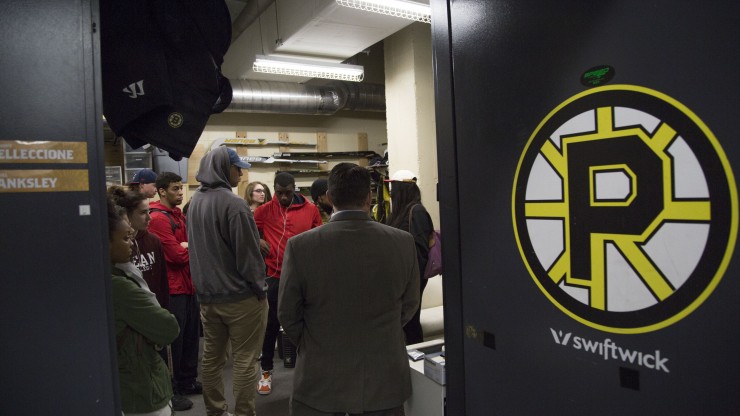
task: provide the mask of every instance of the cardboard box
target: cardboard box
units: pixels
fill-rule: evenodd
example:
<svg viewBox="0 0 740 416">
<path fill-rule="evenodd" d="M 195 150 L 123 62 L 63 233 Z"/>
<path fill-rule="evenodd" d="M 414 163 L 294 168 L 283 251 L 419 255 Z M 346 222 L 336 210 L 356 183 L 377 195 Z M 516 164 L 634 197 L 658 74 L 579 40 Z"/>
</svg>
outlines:
<svg viewBox="0 0 740 416">
<path fill-rule="evenodd" d="M 444 352 L 438 352 L 434 353 L 428 354 L 424 357 L 424 375 L 441 385 L 445 385 L 446 383 L 445 361 Z"/>
</svg>

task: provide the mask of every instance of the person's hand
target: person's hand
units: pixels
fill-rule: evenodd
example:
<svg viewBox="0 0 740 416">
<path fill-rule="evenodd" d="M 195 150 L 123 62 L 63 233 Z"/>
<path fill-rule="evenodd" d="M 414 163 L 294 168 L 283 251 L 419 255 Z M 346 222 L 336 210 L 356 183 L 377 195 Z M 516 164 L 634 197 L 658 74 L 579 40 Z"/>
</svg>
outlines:
<svg viewBox="0 0 740 416">
<path fill-rule="evenodd" d="M 186 249 L 188 249 L 188 242 L 182 242 L 180 243 L 181 247 L 182 247 Z"/>
<path fill-rule="evenodd" d="M 269 255 L 270 251 L 270 246 L 264 239 L 260 239 L 260 243 L 259 241 L 260 247 L 260 251 L 263 256 L 263 257 L 267 257 Z"/>
</svg>

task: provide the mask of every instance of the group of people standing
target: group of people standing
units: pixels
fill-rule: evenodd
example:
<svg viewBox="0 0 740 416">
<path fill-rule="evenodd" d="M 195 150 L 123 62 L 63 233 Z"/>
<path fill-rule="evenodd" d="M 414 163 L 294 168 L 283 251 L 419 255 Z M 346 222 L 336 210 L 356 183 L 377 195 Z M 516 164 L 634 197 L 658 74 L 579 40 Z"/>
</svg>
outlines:
<svg viewBox="0 0 740 416">
<path fill-rule="evenodd" d="M 290 409 L 293 415 L 326 415 L 345 414 L 400 415 L 410 392 L 410 376 L 404 345 L 421 342 L 420 301 L 426 281 L 421 276 L 428 253 L 427 238 L 433 230 L 432 220 L 420 201 L 420 193 L 412 172 L 400 171 L 390 179 L 392 212 L 387 225 L 374 222 L 369 215 L 372 201 L 370 175 L 367 169 L 351 163 L 340 163 L 331 170 L 327 181 L 319 180 L 312 187 L 312 203 L 296 190 L 294 176 L 283 172 L 275 174 L 274 196 L 263 182 L 249 182 L 243 199 L 232 192 L 249 166 L 232 148 L 218 147 L 203 156 L 196 178 L 200 184 L 189 202 L 187 221 L 178 206 L 183 203 L 182 178 L 166 171 L 153 180 L 160 201 L 147 203 L 147 181 L 139 180 L 135 190 L 110 189 L 109 221 L 114 303 L 123 410 L 125 414 L 171 415 L 170 407 L 187 406 L 185 395 L 202 393 L 208 416 L 231 415 L 224 396 L 223 371 L 228 354 L 233 364 L 234 415 L 255 415 L 255 395 L 271 393 L 275 344 L 281 328 L 299 349 Z M 202 384 L 197 381 L 198 340 L 201 324 L 203 337 Z M 172 369 L 172 384 L 167 364 Z M 139 375 L 129 377 L 137 368 Z"/>
<path fill-rule="evenodd" d="M 182 177 L 170 172 L 163 172 L 160 176 L 147 168 L 136 173 L 128 190 L 117 186 L 108 189 L 109 200 L 115 206 L 122 207 L 118 214 L 129 227 L 131 245 L 129 259 L 114 263 L 115 270 L 123 271 L 128 278 L 128 285 L 133 284 L 144 292 L 152 295 L 158 307 L 174 317 L 177 327 L 176 337 L 159 349 L 158 361 L 166 364 L 164 378 L 167 382 L 167 389 L 161 388 L 146 396 L 126 396 L 122 380 L 122 404 L 125 414 L 149 414 L 152 406 L 157 405 L 166 397 L 165 405 L 156 409 L 187 410 L 194 405 L 186 396 L 202 393 L 202 384 L 197 380 L 200 327 L 200 310 L 191 275 L 185 217 L 179 207 L 183 200 Z M 122 325 L 122 329 L 117 332 L 118 339 L 129 330 L 139 334 L 149 325 L 155 325 L 156 321 L 129 322 L 124 315 L 118 315 L 114 309 L 117 326 Z M 140 365 L 133 360 L 123 360 L 119 348 L 119 374 L 129 374 L 131 365 Z M 121 298 L 114 285 L 113 296 L 115 306 Z M 137 303 L 129 300 L 123 303 L 131 307 Z M 156 195 L 160 196 L 158 201 L 147 202 Z M 145 344 L 140 343 L 137 349 L 141 350 Z M 145 380 L 148 374 L 139 374 Z M 165 411 L 156 414 L 169 415 Z"/>
</svg>

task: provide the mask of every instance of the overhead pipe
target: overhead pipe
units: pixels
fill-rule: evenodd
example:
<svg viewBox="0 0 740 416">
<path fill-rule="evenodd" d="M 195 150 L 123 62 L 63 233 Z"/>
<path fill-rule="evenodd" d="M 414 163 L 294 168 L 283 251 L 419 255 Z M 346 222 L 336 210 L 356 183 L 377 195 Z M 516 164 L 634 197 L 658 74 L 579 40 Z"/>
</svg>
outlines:
<svg viewBox="0 0 740 416">
<path fill-rule="evenodd" d="M 231 104 L 223 111 L 228 112 L 238 112 L 317 115 L 331 115 L 342 109 L 358 111 L 385 112 L 385 93 L 383 85 L 359 83 L 335 82 L 325 85 L 315 85 L 273 81 L 237 80 L 230 80 L 233 92 Z"/>
</svg>

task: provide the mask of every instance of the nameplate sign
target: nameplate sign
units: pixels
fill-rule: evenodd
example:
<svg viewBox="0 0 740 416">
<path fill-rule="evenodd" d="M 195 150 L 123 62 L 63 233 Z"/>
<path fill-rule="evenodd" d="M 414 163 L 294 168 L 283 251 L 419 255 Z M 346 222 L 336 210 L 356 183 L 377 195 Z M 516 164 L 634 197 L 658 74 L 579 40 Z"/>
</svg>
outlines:
<svg viewBox="0 0 740 416">
<path fill-rule="evenodd" d="M 80 170 L 71 169 L 67 170 L 0 170 L 0 193 L 63 192 L 89 191 L 89 187 L 88 170 Z"/>
<path fill-rule="evenodd" d="M 49 163 L 73 163 L 80 164 L 88 162 L 87 149 L 87 142 L 32 141 L 24 141 L 0 140 L 0 164 L 13 164 L 32 163 L 36 164 Z"/>
</svg>

